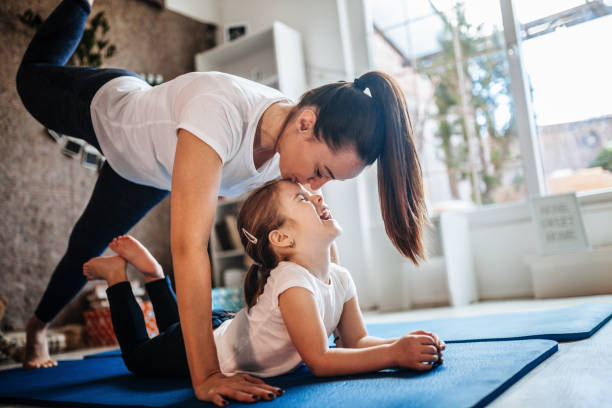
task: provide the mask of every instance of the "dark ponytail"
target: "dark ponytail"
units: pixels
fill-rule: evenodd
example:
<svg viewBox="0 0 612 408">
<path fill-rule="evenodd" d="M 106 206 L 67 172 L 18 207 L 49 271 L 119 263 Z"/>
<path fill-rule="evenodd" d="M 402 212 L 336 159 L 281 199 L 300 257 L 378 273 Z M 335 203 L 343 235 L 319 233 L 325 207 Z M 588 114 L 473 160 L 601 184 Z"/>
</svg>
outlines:
<svg viewBox="0 0 612 408">
<path fill-rule="evenodd" d="M 249 309 L 255 304 L 258 297 L 261 293 L 270 274 L 270 270 L 257 263 L 253 263 L 249 268 L 245 277 L 244 284 L 244 291 L 245 303 Z"/>
<path fill-rule="evenodd" d="M 384 139 L 384 147 L 378 159 L 378 187 L 382 216 L 387 234 L 397 249 L 416 264 L 422 259 L 426 259 L 423 241 L 423 229 L 427 217 L 422 178 L 422 171 L 414 141 L 412 127 L 404 94 L 395 80 L 384 72 L 372 71 L 359 78 L 359 83 L 369 90 L 380 114 L 378 119 L 383 121 L 381 128 Z"/>
<path fill-rule="evenodd" d="M 244 286 L 245 303 L 249 309 L 256 303 L 258 297 L 262 292 L 271 270 L 275 268 L 279 261 L 270 244 L 268 236 L 271 231 L 280 228 L 285 222 L 285 217 L 278 209 L 279 198 L 277 196 L 278 186 L 281 181 L 271 181 L 262 186 L 249 195 L 242 205 L 237 220 L 238 230 L 241 237 L 241 241 L 245 251 L 254 262 L 250 267 L 245 277 Z"/>
<path fill-rule="evenodd" d="M 332 151 L 353 147 L 366 166 L 378 159 L 378 187 L 381 210 L 387 234 L 395 247 L 405 256 L 417 264 L 426 258 L 423 242 L 423 230 L 426 219 L 426 212 L 421 169 L 413 137 L 411 124 L 404 95 L 396 81 L 389 75 L 379 71 L 370 71 L 360 77 L 353 83 L 343 81 L 325 85 L 306 92 L 298 104 L 297 109 L 309 106 L 319 107 L 317 119 L 314 130 L 315 136 L 326 143 Z"/>
</svg>

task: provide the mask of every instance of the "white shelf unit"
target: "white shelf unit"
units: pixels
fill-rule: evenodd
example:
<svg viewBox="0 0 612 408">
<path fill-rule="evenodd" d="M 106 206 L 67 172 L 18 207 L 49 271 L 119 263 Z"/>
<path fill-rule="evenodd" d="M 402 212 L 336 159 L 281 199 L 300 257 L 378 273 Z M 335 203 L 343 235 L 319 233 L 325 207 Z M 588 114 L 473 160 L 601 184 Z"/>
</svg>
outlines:
<svg viewBox="0 0 612 408">
<path fill-rule="evenodd" d="M 211 262 L 213 281 L 213 286 L 218 287 L 225 286 L 223 272 L 229 268 L 238 268 L 246 270 L 245 261 L 246 256 L 241 245 L 235 246 L 230 249 L 223 249 L 217 230 L 218 226 L 225 222 L 225 215 L 232 215 L 237 216 L 239 207 L 245 196 L 238 197 L 229 197 L 218 202 L 214 225 L 211 232 L 210 243 Z"/>
<path fill-rule="evenodd" d="M 296 102 L 303 92 L 307 89 L 304 58 L 301 35 L 298 31 L 280 22 L 274 22 L 271 27 L 260 32 L 245 36 L 195 55 L 195 67 L 197 71 L 220 71 L 243 77 L 280 90 L 284 94 Z"/>
<path fill-rule="evenodd" d="M 298 31 L 280 22 L 275 22 L 268 29 L 236 39 L 195 55 L 195 66 L 197 71 L 219 71 L 243 77 L 277 89 L 289 98 L 296 102 L 307 88 L 301 35 Z M 245 255 L 241 246 L 230 250 L 223 250 L 215 227 L 212 228 L 210 243 L 213 283 L 215 287 L 224 286 L 224 271 L 229 268 L 240 268 L 245 269 Z M 239 206 L 245 196 L 227 198 L 218 202 L 215 226 L 222 222 L 227 214 L 237 215 Z"/>
</svg>

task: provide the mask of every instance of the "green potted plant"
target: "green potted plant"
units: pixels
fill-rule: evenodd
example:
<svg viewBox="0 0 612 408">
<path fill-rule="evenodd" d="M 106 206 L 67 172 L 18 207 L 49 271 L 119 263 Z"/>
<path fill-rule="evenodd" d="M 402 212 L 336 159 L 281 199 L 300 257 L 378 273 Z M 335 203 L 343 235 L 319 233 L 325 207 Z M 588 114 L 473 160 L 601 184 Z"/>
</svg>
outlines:
<svg viewBox="0 0 612 408">
<path fill-rule="evenodd" d="M 75 52 L 70 59 L 70 64 L 74 65 L 100 67 L 104 59 L 112 57 L 116 52 L 116 46 L 106 39 L 106 35 L 110 29 L 108 21 L 105 17 L 103 11 L 96 13 L 84 31 L 82 38 Z M 18 14 L 18 19 L 25 25 L 37 30 L 43 21 L 39 14 L 30 9 L 28 9 L 21 14 Z"/>
</svg>

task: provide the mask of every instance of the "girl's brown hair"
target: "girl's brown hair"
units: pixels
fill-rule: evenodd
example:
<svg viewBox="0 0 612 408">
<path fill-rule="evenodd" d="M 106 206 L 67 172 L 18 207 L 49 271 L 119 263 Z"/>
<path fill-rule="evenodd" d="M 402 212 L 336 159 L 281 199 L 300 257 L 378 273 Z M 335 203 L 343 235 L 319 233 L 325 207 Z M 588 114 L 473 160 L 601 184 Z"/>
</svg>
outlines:
<svg viewBox="0 0 612 408">
<path fill-rule="evenodd" d="M 422 172 L 414 141 L 411 123 L 404 95 L 396 81 L 389 75 L 379 71 L 369 71 L 352 82 L 338 82 L 325 85 L 306 92 L 293 112 L 309 106 L 318 107 L 318 115 L 314 130 L 315 137 L 325 142 L 333 152 L 346 148 L 354 148 L 366 166 L 378 159 L 378 185 L 380 205 L 386 231 L 393 244 L 402 254 L 418 265 L 420 259 L 426 259 L 423 241 L 423 228 L 427 218 L 422 179 Z M 368 88 L 369 95 L 364 92 Z"/>
<path fill-rule="evenodd" d="M 271 270 L 277 266 L 279 259 L 271 247 L 268 236 L 270 232 L 281 227 L 286 222 L 286 218 L 278 208 L 280 200 L 278 194 L 279 186 L 282 181 L 277 180 L 266 183 L 249 195 L 240 208 L 237 222 L 242 244 L 246 252 L 255 262 L 249 269 L 245 277 L 244 286 L 244 293 L 246 304 L 249 309 L 255 304 L 264 287 Z M 249 235 L 257 240 L 256 244 L 249 239 Z"/>
</svg>

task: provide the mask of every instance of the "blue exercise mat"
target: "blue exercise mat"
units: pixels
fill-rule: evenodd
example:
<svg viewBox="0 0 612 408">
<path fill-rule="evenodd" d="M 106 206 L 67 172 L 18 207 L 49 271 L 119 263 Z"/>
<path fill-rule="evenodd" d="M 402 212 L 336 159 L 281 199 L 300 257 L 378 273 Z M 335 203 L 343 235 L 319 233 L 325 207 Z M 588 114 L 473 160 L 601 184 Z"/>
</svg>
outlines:
<svg viewBox="0 0 612 408">
<path fill-rule="evenodd" d="M 410 332 L 421 329 L 435 333 L 447 343 L 536 339 L 546 339 L 558 341 L 571 341 L 588 338 L 612 318 L 612 303 L 590 303 L 559 309 L 487 315 L 465 317 L 457 317 L 418 321 L 403 322 L 376 323 L 367 325 L 368 334 L 384 338 L 397 337 Z"/>
<path fill-rule="evenodd" d="M 522 341 L 487 342 L 449 344 L 444 354 L 444 363 L 428 372 L 419 372 L 397 369 L 389 369 L 362 375 L 334 377 L 314 377 L 303 363 L 289 374 L 266 379 L 267 383 L 284 388 L 286 394 L 272 401 L 258 402 L 263 407 L 309 407 L 318 408 L 326 406 L 369 407 L 477 407 L 486 405 L 541 362 L 558 350 L 557 342 L 548 340 L 526 340 Z M 143 407 L 202 407 L 215 405 L 196 401 L 188 379 L 167 379 L 140 377 L 130 374 L 119 357 L 109 357 L 78 360 L 60 361 L 57 367 L 34 370 L 13 369 L 0 372 L 0 401 L 10 403 L 25 403 L 46 406 L 63 406 L 93 407 L 106 406 Z M 231 401 L 232 406 L 252 405 Z"/>
<path fill-rule="evenodd" d="M 546 339 L 558 341 L 570 341 L 588 338 L 612 317 L 612 303 L 591 303 L 559 309 L 515 313 L 497 314 L 468 317 L 458 317 L 406 322 L 374 323 L 367 325 L 368 334 L 384 338 L 397 337 L 421 329 L 433 332 L 447 343 L 533 339 Z M 92 354 L 85 358 L 91 358 L 115 356 L 120 356 L 120 350 L 112 350 L 107 352 Z M 330 338 L 330 346 L 333 346 L 333 334 Z"/>
</svg>

